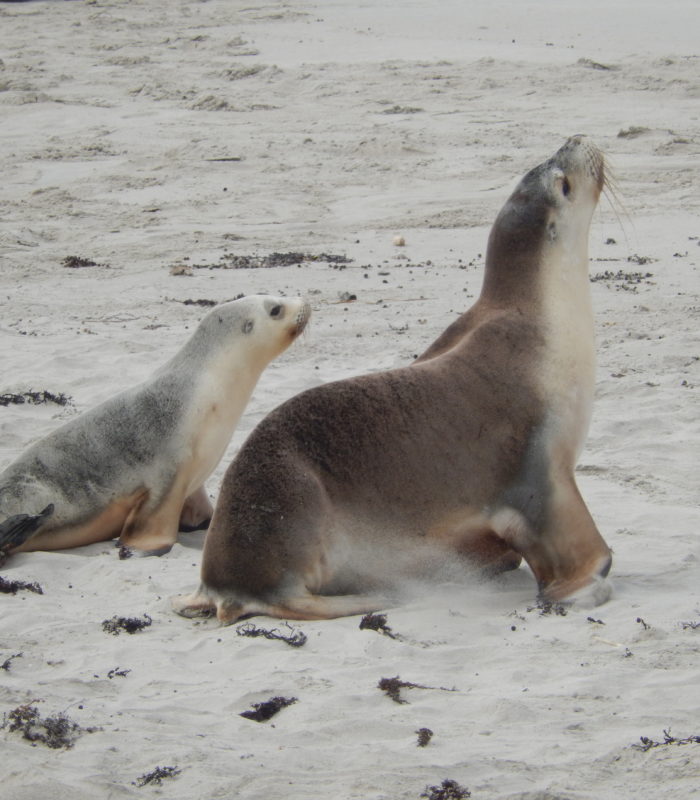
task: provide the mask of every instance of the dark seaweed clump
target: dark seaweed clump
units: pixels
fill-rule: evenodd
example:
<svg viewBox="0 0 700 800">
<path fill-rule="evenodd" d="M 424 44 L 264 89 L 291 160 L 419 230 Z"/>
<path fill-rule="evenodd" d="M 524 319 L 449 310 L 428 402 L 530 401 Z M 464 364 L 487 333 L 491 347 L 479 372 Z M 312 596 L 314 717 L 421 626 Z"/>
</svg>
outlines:
<svg viewBox="0 0 700 800">
<path fill-rule="evenodd" d="M 186 269 L 265 269 L 277 267 L 288 267 L 310 262 L 324 262 L 335 269 L 345 269 L 352 259 L 344 255 L 325 253 L 315 254 L 292 251 L 293 252 L 274 252 L 266 255 L 252 254 L 241 255 L 229 253 L 222 255 L 218 262 L 197 264 L 192 264 Z"/>
<path fill-rule="evenodd" d="M 256 637 L 262 636 L 267 639 L 274 640 L 281 640 L 293 647 L 301 647 L 307 642 L 307 636 L 301 631 L 295 631 L 293 627 L 286 623 L 286 627 L 290 630 L 290 635 L 285 635 L 281 633 L 275 628 L 271 629 L 267 629 L 255 626 L 253 623 L 246 623 L 237 627 L 236 631 L 239 636 Z"/>
<path fill-rule="evenodd" d="M 393 633 L 392 628 L 387 623 L 387 616 L 384 614 L 375 614 L 369 613 L 362 617 L 358 627 L 362 630 L 373 630 L 381 633 L 391 638 L 395 639 L 399 638 L 397 634 Z"/>
<path fill-rule="evenodd" d="M 270 719 L 282 709 L 297 702 L 297 698 L 286 698 L 278 696 L 261 703 L 254 704 L 252 709 L 239 713 L 242 717 L 256 721 L 263 722 Z"/>
<path fill-rule="evenodd" d="M 11 667 L 12 661 L 23 656 L 23 652 L 19 652 L 10 656 L 0 665 L 0 669 L 9 672 Z"/>
<path fill-rule="evenodd" d="M 94 727 L 83 728 L 77 723 L 68 718 L 64 713 L 42 719 L 37 708 L 28 704 L 19 707 L 6 714 L 2 726 L 9 728 L 9 732 L 21 732 L 23 738 L 34 744 L 41 743 L 52 749 L 71 749 L 82 733 L 91 733 L 100 729 Z"/>
<path fill-rule="evenodd" d="M 163 767 L 157 766 L 153 771 L 139 777 L 136 781 L 132 782 L 132 785 L 142 787 L 149 784 L 160 785 L 162 784 L 162 780 L 166 778 L 174 778 L 182 772 L 178 767 L 170 766 Z"/>
<path fill-rule="evenodd" d="M 418 737 L 417 746 L 422 747 L 426 747 L 429 743 L 434 735 L 432 730 L 424 727 L 417 730 L 416 733 Z"/>
<path fill-rule="evenodd" d="M 626 272 L 622 270 L 615 272 L 607 270 L 589 277 L 589 281 L 594 283 L 598 282 L 602 282 L 609 286 L 614 285 L 619 289 L 633 292 L 637 292 L 637 286 L 641 284 L 651 284 L 649 279 L 654 277 L 653 273 L 647 272 Z M 639 256 L 630 256 L 627 261 L 642 265 L 650 262 L 651 259 Z"/>
<path fill-rule="evenodd" d="M 39 594 L 43 594 L 43 589 L 37 582 L 29 583 L 22 581 L 10 581 L 0 576 L 0 593 L 15 594 L 19 591 L 22 590 L 30 591 Z"/>
<path fill-rule="evenodd" d="M 700 735 L 693 735 L 680 739 L 672 736 L 669 729 L 663 731 L 664 741 L 656 741 L 644 736 L 640 736 L 640 743 L 636 743 L 632 745 L 633 748 L 645 752 L 651 749 L 671 745 L 684 745 L 693 743 L 700 744 Z"/>
<path fill-rule="evenodd" d="M 467 789 L 461 786 L 454 780 L 447 779 L 442 782 L 441 786 L 427 786 L 420 797 L 429 800 L 464 800 L 471 797 L 471 792 Z"/>
<path fill-rule="evenodd" d="M 28 403 L 33 404 L 41 404 L 50 402 L 59 405 L 64 406 L 70 402 L 70 398 L 63 393 L 55 394 L 46 390 L 37 392 L 31 391 L 24 392 L 20 394 L 7 393 L 0 395 L 0 406 L 16 405 Z"/>
<path fill-rule="evenodd" d="M 202 307 L 212 307 L 217 305 L 219 303 L 217 301 L 209 299 L 191 299 L 190 298 L 180 301 L 185 305 L 192 305 Z"/>
<path fill-rule="evenodd" d="M 298 252 L 273 252 L 266 256 L 227 255 L 223 258 L 230 264 L 230 268 L 238 269 L 245 268 L 264 268 L 292 266 L 305 262 L 325 262 L 329 264 L 346 264 L 352 261 L 348 256 L 324 253 L 318 254 L 313 254 Z"/>
<path fill-rule="evenodd" d="M 118 667 L 110 670 L 107 674 L 108 679 L 112 679 L 115 677 L 125 677 L 132 671 L 129 669 L 121 669 Z"/>
<path fill-rule="evenodd" d="M 77 256 L 66 256 L 61 262 L 64 267 L 73 269 L 91 267 L 100 266 L 98 263 L 90 259 Z"/>
<path fill-rule="evenodd" d="M 536 609 L 540 611 L 540 616 L 550 615 L 563 616 L 567 616 L 567 610 L 565 606 L 560 603 L 551 601 L 543 597 L 539 597 L 536 606 L 527 607 L 528 613 Z"/>
<path fill-rule="evenodd" d="M 119 635 L 122 630 L 127 633 L 132 634 L 145 628 L 152 624 L 152 619 L 148 614 L 144 614 L 142 618 L 131 618 L 115 616 L 108 620 L 102 621 L 102 627 L 105 632 L 115 635 Z"/>
<path fill-rule="evenodd" d="M 392 678 L 381 678 L 378 683 L 378 688 L 385 692 L 394 702 L 407 705 L 408 701 L 401 697 L 400 690 L 404 688 L 411 689 L 415 689 L 435 690 L 451 692 L 457 691 L 456 688 L 434 687 L 418 684 L 410 682 L 402 681 L 398 675 Z"/>
<path fill-rule="evenodd" d="M 430 688 L 410 682 L 401 681 L 399 675 L 392 678 L 381 678 L 378 684 L 378 688 L 383 691 L 395 702 L 399 704 L 406 704 L 409 702 L 400 696 L 400 691 L 403 688 Z"/>
<path fill-rule="evenodd" d="M 133 550 L 129 546 L 122 544 L 117 541 L 116 546 L 118 549 L 118 558 L 121 560 L 125 560 L 133 556 Z"/>
</svg>

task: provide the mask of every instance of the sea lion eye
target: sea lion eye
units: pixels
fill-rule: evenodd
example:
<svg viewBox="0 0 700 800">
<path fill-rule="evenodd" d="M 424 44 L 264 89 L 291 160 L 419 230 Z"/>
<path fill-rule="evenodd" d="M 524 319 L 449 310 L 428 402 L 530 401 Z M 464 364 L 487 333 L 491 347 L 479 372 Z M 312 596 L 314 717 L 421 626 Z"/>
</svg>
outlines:
<svg viewBox="0 0 700 800">
<path fill-rule="evenodd" d="M 282 311 L 282 306 L 280 305 L 275 305 L 270 311 L 269 313 L 272 318 L 276 318 L 279 317 Z"/>
<path fill-rule="evenodd" d="M 562 189 L 563 194 L 565 197 L 569 195 L 571 190 L 571 186 L 567 177 L 563 178 Z"/>
<path fill-rule="evenodd" d="M 243 323 L 242 327 L 242 331 L 245 335 L 249 333 L 253 330 L 254 326 L 254 321 L 250 319 L 248 319 Z"/>
</svg>

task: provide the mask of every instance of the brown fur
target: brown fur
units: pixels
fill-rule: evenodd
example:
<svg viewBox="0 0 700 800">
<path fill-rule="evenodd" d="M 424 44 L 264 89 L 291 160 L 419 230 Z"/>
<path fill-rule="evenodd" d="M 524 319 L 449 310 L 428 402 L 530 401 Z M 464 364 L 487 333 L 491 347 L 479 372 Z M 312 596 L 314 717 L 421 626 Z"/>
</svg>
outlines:
<svg viewBox="0 0 700 800">
<path fill-rule="evenodd" d="M 567 401 L 569 375 L 559 363 L 558 336 L 548 304 L 553 290 L 540 273 L 558 269 L 557 237 L 581 235 L 564 224 L 580 202 L 584 235 L 603 182 L 603 158 L 579 137 L 525 177 L 500 214 L 490 236 L 484 284 L 479 301 L 447 329 L 411 366 L 330 383 L 302 393 L 275 410 L 256 428 L 227 471 L 205 546 L 200 590 L 174 603 L 180 614 L 191 615 L 215 611 L 224 623 L 250 613 L 312 619 L 378 610 L 386 602 L 369 593 L 377 583 L 373 562 L 389 553 L 387 574 L 398 558 L 420 564 L 430 546 L 451 551 L 493 570 L 514 568 L 523 556 L 534 572 L 541 590 L 551 599 L 564 599 L 607 573 L 611 554 L 587 511 L 574 480 L 575 459 L 585 431 L 588 364 L 582 365 L 580 409 Z M 572 380 L 578 380 L 577 354 L 565 349 L 563 361 L 572 361 Z M 581 167 L 581 148 L 591 148 L 593 168 Z M 582 264 L 566 268 L 586 270 L 585 239 L 573 245 L 582 249 Z M 566 194 L 557 194 L 564 184 L 559 173 L 566 174 Z M 587 274 L 577 280 L 587 287 Z"/>
</svg>

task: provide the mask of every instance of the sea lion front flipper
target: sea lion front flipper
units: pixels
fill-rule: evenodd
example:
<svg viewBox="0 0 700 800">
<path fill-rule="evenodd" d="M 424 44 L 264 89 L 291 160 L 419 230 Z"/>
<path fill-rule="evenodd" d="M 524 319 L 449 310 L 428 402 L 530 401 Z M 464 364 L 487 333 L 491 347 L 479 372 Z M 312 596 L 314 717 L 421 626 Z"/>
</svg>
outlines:
<svg viewBox="0 0 700 800">
<path fill-rule="evenodd" d="M 550 510 L 550 523 L 543 535 L 554 571 L 540 586 L 542 595 L 547 599 L 579 603 L 585 606 L 596 606 L 607 601 L 612 593 L 612 587 L 606 579 L 612 563 L 612 552 L 601 535 L 573 479 L 560 483 L 555 489 Z"/>
<path fill-rule="evenodd" d="M 182 495 L 174 491 L 169 494 L 157 508 L 144 509 L 144 505 L 149 495 L 149 491 L 145 489 L 139 495 L 134 505 L 131 509 L 123 525 L 119 539 L 120 544 L 141 552 L 140 555 L 163 555 L 169 551 L 177 539 L 178 526 L 182 504 Z"/>
<path fill-rule="evenodd" d="M 523 555 L 538 581 L 541 596 L 546 600 L 558 602 L 579 603 L 585 606 L 598 605 L 608 601 L 612 590 L 606 578 L 612 562 L 611 551 L 598 530 L 579 492 L 574 478 L 558 480 L 553 487 L 539 527 L 528 523 L 522 515 L 513 509 L 504 509 L 494 517 L 494 528 Z"/>
<path fill-rule="evenodd" d="M 45 520 L 54 513 L 54 504 L 49 504 L 38 515 L 20 514 L 10 517 L 0 524 L 0 550 L 7 552 L 19 546 L 25 542 L 35 533 L 39 530 Z"/>
</svg>

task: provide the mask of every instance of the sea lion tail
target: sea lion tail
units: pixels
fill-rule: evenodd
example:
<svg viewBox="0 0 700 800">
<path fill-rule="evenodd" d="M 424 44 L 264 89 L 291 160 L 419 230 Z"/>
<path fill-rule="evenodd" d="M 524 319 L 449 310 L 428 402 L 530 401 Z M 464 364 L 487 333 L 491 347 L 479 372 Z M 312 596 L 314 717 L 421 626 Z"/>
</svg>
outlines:
<svg viewBox="0 0 700 800">
<path fill-rule="evenodd" d="M 37 515 L 21 514 L 15 515 L 10 517 L 0 524 L 0 551 L 9 551 L 19 546 L 29 539 L 42 525 L 44 521 L 52 515 L 54 511 L 54 504 L 49 504 Z"/>
</svg>

